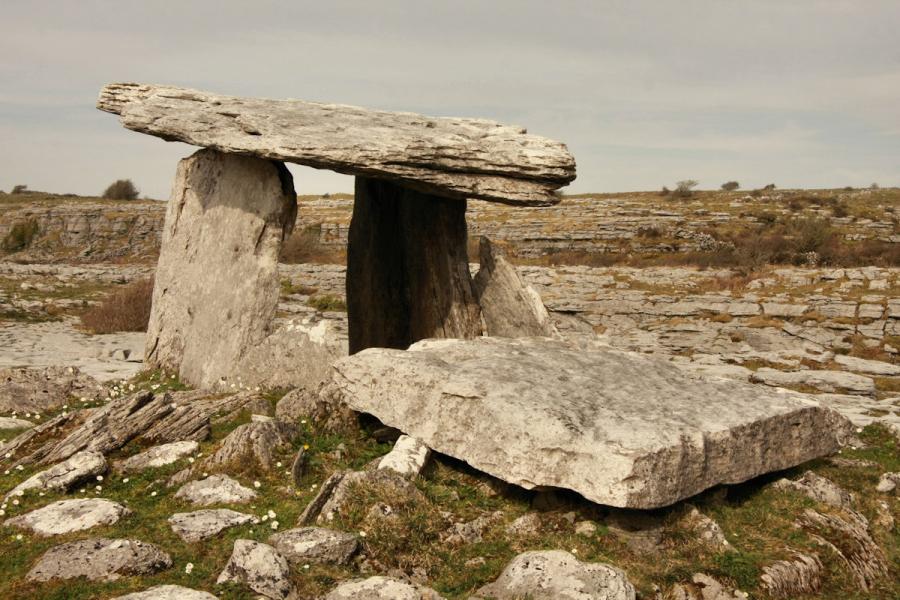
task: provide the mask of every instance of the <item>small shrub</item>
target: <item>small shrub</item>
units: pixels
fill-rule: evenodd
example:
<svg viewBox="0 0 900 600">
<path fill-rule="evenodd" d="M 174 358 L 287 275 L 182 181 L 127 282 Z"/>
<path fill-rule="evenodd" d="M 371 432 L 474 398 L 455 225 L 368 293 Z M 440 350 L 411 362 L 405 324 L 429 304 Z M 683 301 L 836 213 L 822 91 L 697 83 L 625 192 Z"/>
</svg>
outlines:
<svg viewBox="0 0 900 600">
<path fill-rule="evenodd" d="M 740 188 L 739 182 L 735 181 L 729 181 L 722 184 L 721 189 L 725 191 L 734 191 Z"/>
<path fill-rule="evenodd" d="M 877 182 L 873 182 L 870 186 L 871 191 L 872 190 L 877 190 L 881 188 Z"/>
<path fill-rule="evenodd" d="M 81 323 L 86 329 L 95 334 L 99 334 L 129 331 L 146 331 L 148 325 L 152 303 L 153 279 L 149 278 L 133 282 L 111 293 L 97 305 L 90 308 L 81 315 Z"/>
<path fill-rule="evenodd" d="M 21 184 L 19 185 L 15 185 L 11 191 L 10 193 L 13 194 L 21 194 L 28 193 L 28 186 L 26 185 Z"/>
<path fill-rule="evenodd" d="M 284 241 L 278 261 L 287 264 L 301 264 L 306 263 L 329 264 L 343 264 L 346 259 L 343 248 L 327 246 L 320 242 L 321 232 L 321 224 L 311 224 L 298 231 L 295 230 L 293 234 Z"/>
<path fill-rule="evenodd" d="M 676 188 L 673 193 L 674 197 L 685 198 L 690 197 L 693 193 L 693 188 L 697 186 L 698 182 L 695 180 L 684 180 L 677 182 Z"/>
<path fill-rule="evenodd" d="M 846 204 L 841 203 L 837 203 L 832 206 L 832 215 L 837 218 L 843 218 L 848 216 L 849 212 Z"/>
<path fill-rule="evenodd" d="M 307 302 L 308 305 L 322 312 L 333 311 L 347 311 L 346 303 L 339 297 L 332 295 L 320 295 L 310 297 Z"/>
<path fill-rule="evenodd" d="M 29 247 L 38 233 L 39 228 L 36 220 L 32 219 L 27 221 L 15 223 L 5 237 L 0 245 L 4 253 L 14 253 L 25 249 Z"/>
<path fill-rule="evenodd" d="M 671 191 L 670 189 L 665 186 L 663 186 L 660 192 L 660 196 L 666 196 L 670 195 Z"/>
<path fill-rule="evenodd" d="M 769 183 L 771 184 L 767 184 L 763 189 L 765 191 L 771 191 L 776 189 L 776 185 L 773 183 Z"/>
<path fill-rule="evenodd" d="M 104 192 L 102 197 L 105 199 L 120 200 L 134 200 L 138 198 L 139 192 L 130 179 L 121 179 L 123 180 L 118 180 L 108 186 Z"/>
<path fill-rule="evenodd" d="M 640 238 L 655 239 L 662 237 L 662 232 L 659 227 L 655 226 L 642 226 L 637 229 L 636 237 Z"/>
</svg>

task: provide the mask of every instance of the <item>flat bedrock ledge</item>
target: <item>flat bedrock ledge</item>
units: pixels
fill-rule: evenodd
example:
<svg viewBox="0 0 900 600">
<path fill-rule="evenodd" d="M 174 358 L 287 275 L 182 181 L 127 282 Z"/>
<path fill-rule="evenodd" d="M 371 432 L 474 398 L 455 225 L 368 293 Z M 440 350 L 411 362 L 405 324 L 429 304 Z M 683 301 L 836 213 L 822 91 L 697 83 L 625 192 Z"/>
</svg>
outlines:
<svg viewBox="0 0 900 600">
<path fill-rule="evenodd" d="M 510 204 L 547 205 L 560 201 L 554 191 L 575 179 L 575 159 L 563 143 L 527 133 L 523 128 L 482 119 L 436 118 L 405 112 L 389 112 L 336 104 L 324 104 L 293 100 L 275 100 L 233 97 L 177 87 L 113 82 L 102 89 L 96 106 L 101 110 L 120 115 L 124 127 L 166 139 L 234 153 L 255 155 L 353 175 L 392 180 L 419 191 L 456 199 L 477 198 Z"/>
<path fill-rule="evenodd" d="M 847 420 L 804 394 L 689 374 L 666 362 L 592 343 L 581 345 L 541 338 L 469 340 L 425 340 L 404 351 L 372 348 L 336 362 L 335 380 L 350 406 L 423 441 L 430 448 L 462 460 L 480 470 L 527 489 L 553 487 L 574 490 L 593 502 L 620 507 L 648 509 L 666 506 L 720 484 L 734 484 L 836 452 L 853 428 Z"/>
</svg>

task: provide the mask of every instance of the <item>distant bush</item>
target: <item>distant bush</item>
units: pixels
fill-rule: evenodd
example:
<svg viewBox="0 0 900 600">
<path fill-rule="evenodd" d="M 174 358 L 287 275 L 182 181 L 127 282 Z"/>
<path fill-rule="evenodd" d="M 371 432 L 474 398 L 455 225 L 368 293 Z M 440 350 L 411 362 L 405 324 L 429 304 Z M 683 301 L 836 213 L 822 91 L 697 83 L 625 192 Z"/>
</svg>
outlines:
<svg viewBox="0 0 900 600">
<path fill-rule="evenodd" d="M 873 182 L 870 186 L 870 189 L 875 190 L 877 190 L 881 188 L 877 182 Z"/>
<path fill-rule="evenodd" d="M 776 185 L 773 183 L 769 183 L 771 184 L 768 184 L 762 188 L 765 191 L 771 191 L 776 189 Z"/>
<path fill-rule="evenodd" d="M 660 195 L 663 196 L 668 196 L 671 192 L 668 187 L 664 186 L 663 186 L 660 192 Z"/>
<path fill-rule="evenodd" d="M 684 180 L 677 182 L 676 187 L 673 193 L 674 197 L 685 198 L 690 197 L 693 193 L 693 188 L 697 186 L 698 182 L 695 180 Z"/>
<path fill-rule="evenodd" d="M 0 245 L 4 253 L 11 253 L 20 251 L 29 247 L 38 233 L 39 227 L 36 220 L 31 219 L 27 221 L 15 223 L 3 239 Z"/>
<path fill-rule="evenodd" d="M 146 331 L 148 326 L 152 303 L 153 279 L 149 278 L 135 281 L 111 293 L 97 305 L 90 308 L 81 315 L 81 323 L 86 329 L 95 334 L 101 334 L 128 331 Z"/>
<path fill-rule="evenodd" d="M 28 193 L 28 186 L 26 185 L 21 184 L 19 185 L 15 185 L 11 191 L 10 193 L 13 194 L 21 194 Z"/>
<path fill-rule="evenodd" d="M 729 181 L 722 184 L 721 189 L 725 191 L 734 191 L 740 188 L 739 182 L 735 181 Z"/>
<path fill-rule="evenodd" d="M 347 311 L 346 303 L 340 298 L 333 295 L 320 295 L 310 297 L 307 302 L 308 305 L 322 312 L 331 311 Z"/>
<path fill-rule="evenodd" d="M 325 264 L 343 264 L 346 259 L 342 248 L 327 246 L 321 243 L 321 224 L 311 224 L 299 231 L 295 231 L 284 243 L 281 250 L 279 259 L 281 263 L 292 264 L 312 263 Z"/>
<path fill-rule="evenodd" d="M 642 226 L 637 229 L 636 234 L 638 238 L 654 239 L 662 237 L 663 232 L 661 230 L 658 226 Z"/>
<path fill-rule="evenodd" d="M 841 218 L 848 217 L 849 213 L 847 205 L 843 203 L 836 203 L 832 205 L 832 214 L 834 217 Z"/>
<path fill-rule="evenodd" d="M 138 190 L 130 179 L 123 179 L 116 181 L 108 186 L 104 192 L 102 197 L 105 199 L 120 200 L 134 200 L 138 198 L 139 194 Z"/>
</svg>

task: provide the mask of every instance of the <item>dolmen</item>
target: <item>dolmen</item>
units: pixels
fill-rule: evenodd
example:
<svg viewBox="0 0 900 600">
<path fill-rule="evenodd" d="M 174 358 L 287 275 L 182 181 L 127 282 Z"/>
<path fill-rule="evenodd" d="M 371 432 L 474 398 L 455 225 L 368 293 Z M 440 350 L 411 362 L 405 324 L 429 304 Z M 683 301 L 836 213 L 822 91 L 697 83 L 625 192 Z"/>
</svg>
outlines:
<svg viewBox="0 0 900 600">
<path fill-rule="evenodd" d="M 468 198 L 521 206 L 553 205 L 559 201 L 556 190 L 575 179 L 575 160 L 564 144 L 528 133 L 525 129 L 481 119 L 435 118 L 410 113 L 378 111 L 343 105 L 233 97 L 168 86 L 119 83 L 104 86 L 97 105 L 100 110 L 116 114 L 127 129 L 204 148 L 179 164 L 165 222 L 146 346 L 145 363 L 179 373 L 184 381 L 203 387 L 232 383 L 280 385 L 310 384 L 327 376 L 332 359 L 370 347 L 404 348 L 424 338 L 476 338 L 483 333 L 481 313 L 468 264 L 465 212 Z M 346 348 L 328 344 L 329 336 L 315 326 L 274 327 L 279 291 L 276 262 L 281 244 L 295 224 L 297 206 L 293 182 L 284 161 L 355 175 L 355 198 L 347 251 L 347 300 L 349 340 Z"/>
<path fill-rule="evenodd" d="M 167 213 L 155 283 L 145 360 L 149 365 L 178 372 L 183 380 L 201 388 L 224 385 L 310 386 L 327 381 L 353 410 L 371 415 L 434 449 L 505 481 L 529 489 L 569 489 L 596 503 L 625 508 L 651 509 L 666 506 L 720 484 L 734 484 L 836 452 L 854 434 L 849 421 L 805 394 L 688 373 L 663 360 L 610 348 L 593 335 L 561 336 L 536 293 L 525 285 L 499 249 L 482 239 L 480 271 L 473 281 L 468 264 L 465 212 L 468 198 L 522 206 L 550 205 L 558 201 L 556 191 L 575 178 L 575 162 L 565 145 L 487 120 L 438 118 L 303 101 L 238 98 L 173 87 L 113 83 L 102 90 L 97 107 L 119 115 L 125 128 L 204 148 L 179 163 Z M 326 323 L 277 325 L 275 315 L 279 292 L 276 258 L 297 217 L 296 194 L 285 161 L 355 175 L 355 198 L 347 251 L 348 344 L 335 344 Z"/>
</svg>

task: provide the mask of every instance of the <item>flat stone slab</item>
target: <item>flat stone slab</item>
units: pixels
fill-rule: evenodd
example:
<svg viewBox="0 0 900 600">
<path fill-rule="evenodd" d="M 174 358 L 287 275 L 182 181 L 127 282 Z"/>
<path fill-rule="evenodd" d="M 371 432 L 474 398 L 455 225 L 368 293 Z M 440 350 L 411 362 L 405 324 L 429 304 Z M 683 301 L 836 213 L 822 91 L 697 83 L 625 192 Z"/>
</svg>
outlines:
<svg viewBox="0 0 900 600">
<path fill-rule="evenodd" d="M 348 581 L 341 583 L 325 596 L 323 600 L 443 600 L 443 596 L 439 595 L 435 590 L 417 584 L 386 576 L 374 576 L 366 579 Z"/>
<path fill-rule="evenodd" d="M 290 577 L 290 568 L 288 562 L 277 550 L 265 544 L 251 540 L 240 539 L 235 541 L 231 557 L 217 580 L 217 584 L 232 582 L 245 585 L 254 591 L 267 597 L 277 600 L 288 598 L 294 590 Z"/>
<path fill-rule="evenodd" d="M 291 563 L 295 565 L 314 564 L 346 564 L 357 550 L 359 546 L 359 540 L 356 535 L 336 530 L 316 527 L 301 527 L 280 532 L 271 536 L 268 542 L 277 550 Z"/>
<path fill-rule="evenodd" d="M 23 429 L 34 427 L 34 423 L 30 421 L 22 419 L 9 417 L 0 417 L 0 430 Z"/>
<path fill-rule="evenodd" d="M 808 386 L 826 392 L 834 392 L 845 391 L 850 394 L 875 396 L 876 388 L 873 378 L 857 374 L 838 371 L 820 370 L 783 371 L 766 367 L 762 367 L 749 376 L 751 381 L 772 386 Z"/>
<path fill-rule="evenodd" d="M 122 470 L 128 472 L 140 471 L 149 468 L 157 468 L 171 464 L 184 457 L 196 452 L 200 448 L 197 441 L 180 441 L 167 444 L 158 445 L 118 463 L 117 467 Z"/>
<path fill-rule="evenodd" d="M 131 512 L 120 504 L 112 501 L 100 498 L 85 498 L 59 501 L 19 516 L 9 519 L 4 523 L 8 526 L 13 526 L 28 530 L 40 536 L 60 535 L 89 529 L 101 525 L 110 525 L 115 523 L 122 517 Z"/>
<path fill-rule="evenodd" d="M 590 342 L 579 345 L 542 338 L 483 338 L 475 340 L 423 340 L 406 351 L 372 348 L 335 362 L 335 381 L 349 406 L 419 439 L 434 450 L 462 460 L 491 475 L 526 488 L 567 488 L 594 502 L 620 507 L 649 509 L 666 506 L 722 483 L 737 483 L 836 452 L 853 426 L 836 412 L 819 405 L 812 396 L 722 379 L 709 379 L 681 370 L 668 362 Z"/>
<path fill-rule="evenodd" d="M 563 143 L 526 133 L 525 129 L 482 119 L 438 118 L 403 112 L 378 111 L 352 106 L 288 100 L 241 98 L 182 88 L 132 83 L 111 83 L 101 90 L 97 105 L 100 110 L 120 115 L 124 127 L 161 138 L 234 153 L 247 154 L 335 171 L 346 174 L 392 180 L 426 193 L 459 199 L 478 198 L 511 204 L 546 205 L 559 202 L 553 191 L 575 179 L 575 160 Z"/>
<path fill-rule="evenodd" d="M 191 543 L 201 541 L 213 537 L 225 529 L 253 521 L 254 516 L 227 509 L 207 509 L 186 513 L 176 513 L 167 520 L 175 533 L 185 541 Z"/>
<path fill-rule="evenodd" d="M 213 475 L 204 479 L 190 482 L 181 487 L 175 495 L 176 499 L 183 499 L 196 505 L 226 504 L 235 503 L 245 503 L 257 497 L 256 492 L 242 485 L 234 479 L 224 475 Z"/>
<path fill-rule="evenodd" d="M 112 600 L 217 600 L 217 597 L 207 592 L 195 590 L 181 586 L 175 585 L 160 585 L 146 590 L 117 597 Z"/>
<path fill-rule="evenodd" d="M 43 582 L 53 579 L 71 579 L 83 577 L 93 581 L 102 580 L 112 581 L 124 576 L 141 575 L 149 575 L 170 567 L 172 563 L 170 556 L 154 545 L 136 540 L 121 539 L 93 538 L 66 543 L 52 548 L 43 554 L 26 576 L 26 580 Z"/>
<path fill-rule="evenodd" d="M 26 491 L 37 490 L 47 490 L 62 491 L 70 489 L 81 482 L 106 472 L 108 468 L 107 461 L 101 453 L 94 451 L 86 450 L 77 453 L 65 460 L 43 471 L 38 472 L 27 479 L 6 494 L 5 498 L 23 495 Z"/>
</svg>

